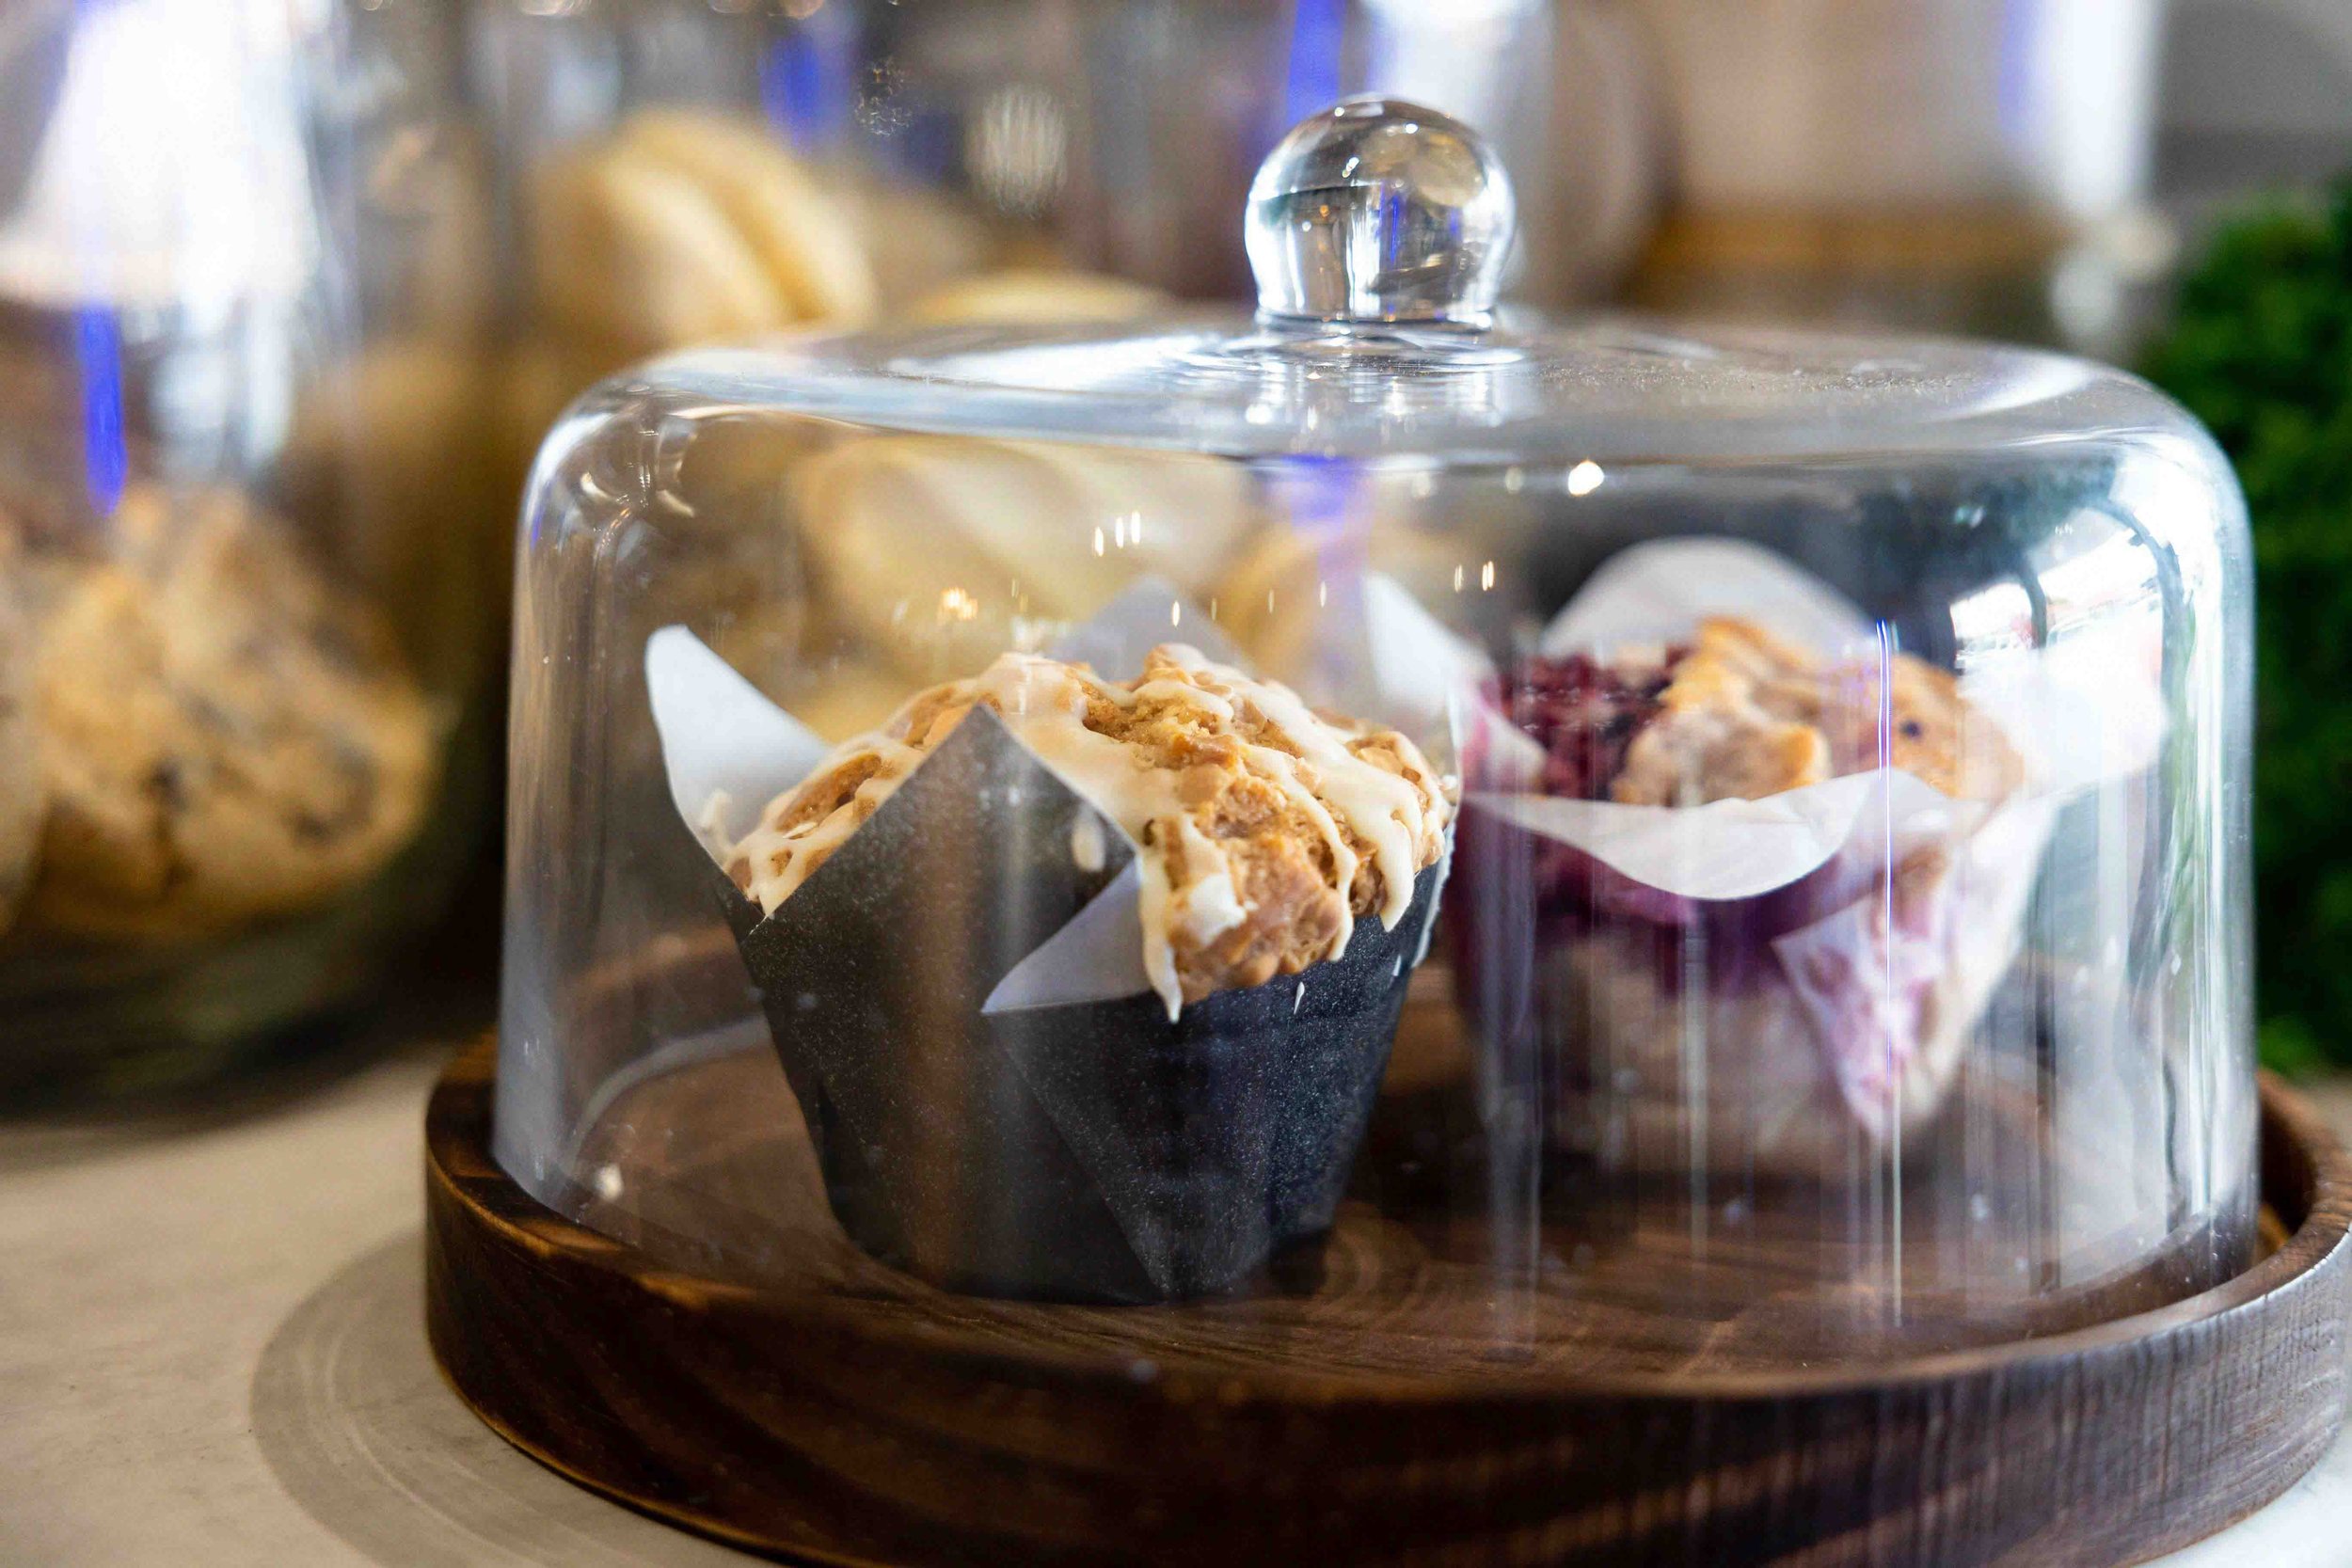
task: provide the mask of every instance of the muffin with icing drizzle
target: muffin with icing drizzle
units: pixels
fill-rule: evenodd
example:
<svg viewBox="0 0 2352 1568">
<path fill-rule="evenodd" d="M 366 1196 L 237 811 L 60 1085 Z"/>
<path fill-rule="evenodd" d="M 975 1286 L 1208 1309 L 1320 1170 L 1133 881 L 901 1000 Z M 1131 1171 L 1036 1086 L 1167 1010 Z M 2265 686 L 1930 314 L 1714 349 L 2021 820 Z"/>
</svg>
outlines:
<svg viewBox="0 0 2352 1568">
<path fill-rule="evenodd" d="M 1416 877 L 1442 855 L 1453 789 L 1410 740 L 1392 730 L 1315 713 L 1290 689 L 1210 661 L 1187 645 L 1155 647 L 1132 684 L 1112 683 L 1081 665 L 1009 653 L 977 676 L 934 687 L 911 699 L 882 728 L 841 745 L 800 784 L 772 800 L 753 831 L 727 847 L 723 863 L 737 887 L 771 915 L 858 830 L 976 707 L 992 711 L 1025 746 L 1135 841 L 1139 852 L 1144 970 L 1173 1020 L 1186 1004 L 1301 972 L 1343 951 L 1360 920 L 1393 928 L 1413 900 Z"/>
<path fill-rule="evenodd" d="M 825 752 L 734 838 L 726 795 L 675 794 L 711 857 L 710 876 L 807 1130 L 834 1217 L 865 1254 L 953 1291 L 1025 1298 L 1142 1304 L 1219 1293 L 1247 1285 L 1278 1250 L 1311 1241 L 1332 1227 L 1435 916 L 1459 789 L 1400 733 L 1313 710 L 1295 692 L 1171 643 L 1152 649 L 1127 681 L 1049 657 L 1008 653 L 975 675 L 920 691 L 881 727 Z"/>
</svg>

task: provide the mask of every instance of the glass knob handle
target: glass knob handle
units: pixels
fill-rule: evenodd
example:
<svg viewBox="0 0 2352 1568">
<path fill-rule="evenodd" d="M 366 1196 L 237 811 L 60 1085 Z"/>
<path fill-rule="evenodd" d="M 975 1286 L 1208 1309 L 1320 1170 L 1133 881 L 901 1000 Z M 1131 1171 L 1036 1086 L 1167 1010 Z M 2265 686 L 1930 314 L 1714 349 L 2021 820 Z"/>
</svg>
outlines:
<svg viewBox="0 0 2352 1568">
<path fill-rule="evenodd" d="M 1295 126 L 1262 162 L 1248 197 L 1246 238 L 1263 317 L 1277 323 L 1488 325 L 1516 229 L 1511 182 L 1498 156 L 1481 135 L 1452 117 L 1397 99 L 1366 94 L 1343 101 Z"/>
</svg>

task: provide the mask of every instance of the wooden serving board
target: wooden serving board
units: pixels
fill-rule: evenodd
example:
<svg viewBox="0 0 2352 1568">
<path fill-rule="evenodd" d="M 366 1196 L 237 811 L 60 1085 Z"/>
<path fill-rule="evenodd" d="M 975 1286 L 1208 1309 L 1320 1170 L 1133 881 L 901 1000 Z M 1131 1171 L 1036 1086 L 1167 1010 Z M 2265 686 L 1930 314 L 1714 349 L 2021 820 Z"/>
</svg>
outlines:
<svg viewBox="0 0 2352 1568">
<path fill-rule="evenodd" d="M 664 1176 L 634 1194 L 578 1195 L 590 1229 L 526 1196 L 489 1157 L 490 1047 L 452 1066 L 427 1116 L 428 1322 L 435 1351 L 462 1397 L 510 1441 L 580 1482 L 685 1526 L 791 1560 L 881 1564 L 985 1563 L 2128 1563 L 2209 1533 L 2267 1501 L 2311 1465 L 2343 1423 L 2352 1291 L 2352 1164 L 2285 1088 L 2264 1085 L 2263 1184 L 2276 1248 L 2238 1276 L 2178 1301 L 2183 1258 L 2166 1253 L 2001 1311 L 1923 1293 L 1890 1320 L 1877 1292 L 1846 1298 L 1819 1238 L 1754 1225 L 1692 1259 L 1690 1234 L 1622 1209 L 1595 1215 L 1590 1235 L 1547 1234 L 1544 1259 L 1577 1258 L 1576 1289 L 1496 1290 L 1513 1268 L 1553 1266 L 1497 1253 L 1493 1227 L 1412 1199 L 1411 1172 L 1442 1162 L 1443 1129 L 1390 1117 L 1365 1161 L 1392 1168 L 1381 1206 L 1351 1201 L 1328 1244 L 1282 1259 L 1248 1297 L 1144 1308 L 990 1301 L 934 1291 L 858 1254 L 827 1215 L 806 1143 L 771 1058 L 724 1056 L 646 1085 L 580 1164 Z"/>
</svg>

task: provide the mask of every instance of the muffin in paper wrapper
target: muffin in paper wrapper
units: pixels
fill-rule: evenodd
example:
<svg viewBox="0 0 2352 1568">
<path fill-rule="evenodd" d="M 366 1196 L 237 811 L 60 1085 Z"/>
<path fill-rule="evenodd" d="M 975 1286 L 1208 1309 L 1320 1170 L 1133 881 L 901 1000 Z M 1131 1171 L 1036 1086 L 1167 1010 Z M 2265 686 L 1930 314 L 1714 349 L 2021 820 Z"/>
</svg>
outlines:
<svg viewBox="0 0 2352 1568">
<path fill-rule="evenodd" d="M 2148 766 L 2164 733 L 2159 697 L 2116 677 L 2130 661 L 2057 649 L 2021 649 L 2003 665 L 1962 679 L 1973 720 L 1994 726 L 2022 760 L 2023 783 L 1994 799 L 1959 799 L 1889 766 L 1773 794 L 1685 807 L 1560 798 L 1541 792 L 1541 751 L 1499 711 L 1479 703 L 1467 718 L 1456 911 L 1464 1004 L 1488 1037 L 1496 1093 L 1534 1094 L 1555 1143 L 1629 1168 L 1832 1178 L 1931 1123 L 1944 1105 L 1970 1039 L 2019 949 L 2026 909 L 2059 809 L 2087 786 Z M 1876 643 L 1873 626 L 1831 589 L 1771 552 L 1737 540 L 1688 539 L 1636 546 L 1611 562 L 1545 632 L 1546 653 L 1597 652 L 1677 641 L 1707 614 L 1737 614 L 1825 657 Z"/>
<path fill-rule="evenodd" d="M 1425 945 L 1444 862 L 1419 873 L 1410 907 L 1391 929 L 1365 916 L 1343 953 L 1293 975 L 1187 1003 L 1174 1020 L 1144 975 L 1135 844 L 985 709 L 975 709 L 771 915 L 739 891 L 713 858 L 712 887 L 733 927 L 818 1158 L 832 1211 L 852 1241 L 873 1257 L 951 1290 L 1003 1296 L 1141 1304 L 1223 1292 L 1248 1281 L 1278 1248 L 1327 1231 L 1369 1118 L 1412 969 Z M 648 675 L 679 810 L 699 825 L 713 795 L 759 803 L 795 784 L 824 750 L 681 628 L 666 628 L 648 649 Z M 708 735 L 727 735 L 734 757 L 715 764 L 693 756 Z M 1098 630 L 1086 652 L 1110 654 Z"/>
</svg>

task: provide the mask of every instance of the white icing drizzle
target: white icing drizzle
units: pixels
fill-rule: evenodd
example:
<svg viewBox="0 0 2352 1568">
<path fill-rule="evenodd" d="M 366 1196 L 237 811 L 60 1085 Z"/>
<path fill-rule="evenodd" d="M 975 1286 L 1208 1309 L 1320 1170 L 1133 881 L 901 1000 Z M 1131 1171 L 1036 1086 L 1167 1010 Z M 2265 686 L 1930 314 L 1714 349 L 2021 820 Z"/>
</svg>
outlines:
<svg viewBox="0 0 2352 1568">
<path fill-rule="evenodd" d="M 1137 862 L 1139 872 L 1138 914 L 1144 936 L 1143 964 L 1149 983 L 1167 1006 L 1171 1022 L 1180 1015 L 1183 1003 L 1181 980 L 1173 947 L 1168 935 L 1170 926 L 1171 887 L 1164 856 L 1138 851 Z"/>
<path fill-rule="evenodd" d="M 810 777 L 818 778 L 870 753 L 878 761 L 874 773 L 861 784 L 850 799 L 825 816 L 785 829 L 774 827 L 798 791 L 788 792 L 771 804 L 757 826 L 736 844 L 727 864 L 748 862 L 749 885 L 745 891 L 761 904 L 764 911 L 772 912 L 896 788 L 899 780 L 920 761 L 925 752 L 883 735 L 865 736 L 834 752 Z"/>
<path fill-rule="evenodd" d="M 1106 863 L 1106 848 L 1099 816 L 1080 813 L 1073 821 L 1072 832 L 1072 852 L 1073 863 L 1082 871 L 1089 874 L 1100 872 Z"/>
<path fill-rule="evenodd" d="M 1301 752 L 1313 770 L 1323 797 L 1373 848 L 1373 860 L 1382 873 L 1384 899 L 1379 914 L 1385 927 L 1392 928 L 1411 902 L 1424 816 L 1421 794 L 1406 778 L 1361 760 L 1347 749 L 1343 733 L 1320 721 L 1292 690 L 1276 682 L 1252 683 L 1248 695 L 1258 708 Z M 1345 889 L 1355 863 L 1351 853 L 1339 885 Z M 1195 653 L 1200 667 L 1216 670 Z"/>
<path fill-rule="evenodd" d="M 1210 713 L 1229 723 L 1236 717 L 1233 704 L 1218 693 L 1189 683 L 1162 678 L 1146 682 L 1133 689 L 1132 695 L 1136 702 L 1177 702 Z M 1203 660 L 1196 668 L 1205 671 L 1214 671 L 1219 668 Z"/>
<path fill-rule="evenodd" d="M 733 813 L 734 801 L 728 791 L 713 790 L 695 824 L 696 834 L 723 860 L 729 852 L 730 843 L 727 824 Z"/>
<path fill-rule="evenodd" d="M 1183 1006 L 1171 929 L 1204 946 L 1248 915 L 1221 848 L 1196 826 L 1179 791 L 1183 769 L 1160 765 L 1141 747 L 1087 727 L 1089 703 L 1107 703 L 1130 711 L 1143 705 L 1182 706 L 1205 719 L 1212 733 L 1232 734 L 1237 721 L 1270 723 L 1299 754 L 1263 743 L 1243 746 L 1246 767 L 1281 790 L 1326 842 L 1342 895 L 1342 925 L 1330 952 L 1343 950 L 1354 922 L 1345 895 L 1359 866 L 1356 842 L 1366 845 L 1383 882 L 1379 919 L 1391 929 L 1410 905 L 1416 873 L 1436 852 L 1449 811 L 1442 782 L 1403 737 L 1327 723 L 1287 688 L 1210 662 L 1191 647 L 1168 643 L 1153 653 L 1161 671 L 1131 689 L 1100 680 L 1082 669 L 1031 655 L 1006 654 L 977 676 L 917 695 L 880 730 L 842 745 L 811 771 L 807 785 L 823 788 L 837 771 L 871 756 L 874 769 L 847 800 L 822 817 L 780 829 L 803 792 L 800 787 L 779 796 L 726 859 L 750 895 L 771 913 L 868 816 L 971 707 L 985 701 L 1040 760 L 1112 821 L 1138 847 L 1145 973 L 1174 1018 Z M 1375 738 L 1395 755 L 1404 775 L 1356 755 L 1347 743 Z M 934 714 L 919 747 L 906 741 L 919 712 Z M 1088 846 L 1073 832 L 1073 858 L 1086 866 Z"/>
<path fill-rule="evenodd" d="M 1245 921 L 1248 912 L 1239 899 L 1223 854 L 1188 816 L 1177 820 L 1178 846 L 1184 863 L 1184 908 L 1182 914 L 1183 927 L 1198 945 L 1205 945 Z"/>
</svg>

